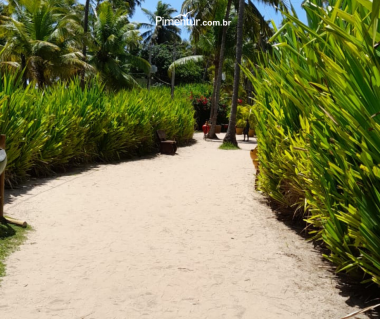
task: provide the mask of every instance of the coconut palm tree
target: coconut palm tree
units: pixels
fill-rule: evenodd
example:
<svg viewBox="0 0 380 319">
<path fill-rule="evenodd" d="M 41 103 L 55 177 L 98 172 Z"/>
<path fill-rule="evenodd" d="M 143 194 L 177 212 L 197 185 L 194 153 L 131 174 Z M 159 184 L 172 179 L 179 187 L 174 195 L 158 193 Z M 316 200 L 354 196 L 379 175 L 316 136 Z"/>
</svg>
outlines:
<svg viewBox="0 0 380 319">
<path fill-rule="evenodd" d="M 77 48 L 79 47 L 83 31 L 80 25 L 80 19 L 69 10 L 69 6 L 67 2 L 63 0 L 37 0 L 33 1 L 23 0 L 9 1 L 9 6 L 11 7 L 12 15 L 8 16 L 1 15 L 0 36 L 6 39 L 1 56 L 1 65 L 13 68 L 24 70 L 24 86 L 28 80 L 36 80 L 41 89 L 44 85 L 59 79 L 64 80 L 71 77 L 83 68 L 90 69 L 92 68 L 83 61 L 83 57 L 81 53 Z"/>
<path fill-rule="evenodd" d="M 89 22 L 90 8 L 91 4 L 96 4 L 96 8 L 94 6 L 92 7 L 92 11 L 96 14 L 96 9 L 100 7 L 100 4 L 105 0 L 85 0 L 84 11 L 83 27 L 85 36 L 83 46 L 82 52 L 85 60 L 87 55 L 87 44 L 85 40 L 87 34 L 89 30 Z M 142 0 L 106 0 L 111 3 L 114 10 L 122 9 L 127 11 L 129 16 L 131 16 L 134 14 L 136 6 L 141 6 Z M 81 76 L 81 83 L 82 87 L 84 86 L 85 76 L 85 72 L 83 69 Z"/>
<path fill-rule="evenodd" d="M 217 27 L 211 27 L 208 29 L 202 26 L 202 28 L 192 27 L 192 39 L 198 42 L 209 32 L 208 30 L 213 29 L 214 34 L 214 67 L 215 71 L 214 84 L 211 107 L 210 117 L 212 124 L 207 138 L 216 138 L 215 131 L 217 115 L 219 104 L 222 76 L 225 59 L 225 50 L 234 48 L 236 43 L 236 37 L 234 45 L 226 45 L 228 36 L 228 32 L 234 31 L 229 26 Z M 202 0 L 185 0 L 182 6 L 182 14 L 191 11 L 191 17 L 202 21 L 211 20 L 221 20 L 222 18 L 226 21 L 230 20 L 230 16 L 235 17 L 235 8 L 238 8 L 238 2 L 233 0 L 214 0 L 210 1 Z M 244 3 L 245 10 L 244 19 L 244 33 L 245 41 L 252 41 L 252 39 L 261 42 L 261 38 L 271 34 L 271 30 L 266 22 L 260 13 L 250 0 L 247 5 Z M 282 4 L 282 0 L 264 0 L 260 2 L 278 5 Z M 180 62 L 186 61 L 183 58 Z M 193 58 L 198 59 L 198 55 Z M 187 61 L 192 60 L 188 57 Z"/>
<path fill-rule="evenodd" d="M 96 1 L 96 7 L 100 7 L 99 6 L 102 2 L 106 1 L 110 2 L 115 10 L 118 9 L 124 9 L 128 11 L 128 15 L 131 17 L 134 13 L 137 6 L 141 6 L 141 5 L 144 0 L 93 0 L 94 2 Z M 90 0 L 86 0 L 86 2 L 88 1 Z"/>
<path fill-rule="evenodd" d="M 141 28 L 145 28 L 149 29 L 141 34 L 143 41 L 145 45 L 149 46 L 149 63 L 151 63 L 151 54 L 153 45 L 159 45 L 163 43 L 178 43 L 181 41 L 180 34 L 180 30 L 177 26 L 169 25 L 165 25 L 161 22 L 157 23 L 157 17 L 161 17 L 163 19 L 173 19 L 172 15 L 177 11 L 168 4 L 159 1 L 157 4 L 156 11 L 152 12 L 146 9 L 142 9 L 145 14 L 150 22 L 151 23 L 140 23 L 139 26 Z M 147 83 L 148 90 L 150 90 L 151 76 L 150 70 L 147 79 Z"/>
<path fill-rule="evenodd" d="M 212 125 L 208 134 L 208 138 L 216 138 L 215 130 L 216 128 L 217 115 L 220 97 L 221 84 L 222 80 L 223 67 L 225 51 L 227 34 L 228 26 L 223 26 L 221 37 L 219 53 L 218 60 L 219 58 L 218 64 L 218 68 L 215 72 L 214 92 L 213 92 L 210 117 Z M 230 17 L 230 13 L 232 4 L 232 0 L 228 0 L 224 21 L 229 21 Z"/>
<path fill-rule="evenodd" d="M 224 59 L 224 50 L 228 26 L 206 28 L 203 26 L 192 26 L 192 37 L 193 41 L 198 42 L 208 33 L 211 28 L 214 40 L 214 55 L 213 53 L 214 60 L 213 62 L 215 71 L 214 82 L 214 87 L 211 102 L 211 107 L 210 118 L 214 120 L 209 133 L 208 138 L 215 138 L 215 133 L 216 115 L 214 119 L 214 113 L 217 113 L 218 103 L 216 97 L 217 93 L 220 89 L 222 74 L 218 74 L 222 67 Z M 225 20 L 229 21 L 232 0 L 224 1 L 226 0 L 214 0 L 210 1 L 204 0 L 185 0 L 182 5 L 181 13 L 186 13 L 191 12 L 191 17 L 196 20 L 205 21 Z"/>
<path fill-rule="evenodd" d="M 85 43 L 86 36 L 88 32 L 89 16 L 90 4 L 90 0 L 86 0 L 84 10 L 84 20 L 83 24 L 84 36 L 83 40 L 84 40 L 82 52 L 83 53 L 84 61 L 86 61 L 87 57 L 87 43 Z M 82 70 L 81 75 L 81 86 L 83 90 L 85 83 L 85 70 Z"/>
<path fill-rule="evenodd" d="M 129 16 L 133 16 L 134 13 L 137 6 L 141 7 L 141 5 L 144 0 L 124 0 L 128 8 Z"/>
<path fill-rule="evenodd" d="M 231 110 L 228 129 L 225 137 L 222 143 L 231 143 L 237 146 L 235 126 L 236 126 L 236 118 L 238 98 L 238 94 L 240 82 L 240 67 L 242 55 L 243 37 L 243 24 L 244 14 L 245 0 L 239 0 L 239 7 L 237 33 L 236 56 L 235 68 L 234 77 L 234 85 Z"/>
<path fill-rule="evenodd" d="M 101 75 L 108 88 L 113 89 L 127 88 L 138 85 L 130 73 L 131 66 L 137 67 L 147 73 L 150 69 L 150 64 L 145 60 L 131 54 L 130 50 L 134 49 L 139 45 L 140 37 L 139 32 L 134 24 L 129 23 L 127 13 L 122 10 L 118 10 L 114 11 L 112 5 L 108 2 L 103 2 L 98 9 L 98 14 L 94 26 L 92 43 L 89 49 L 89 54 L 88 61 Z"/>
<path fill-rule="evenodd" d="M 231 143 L 237 146 L 235 126 L 236 126 L 236 120 L 238 97 L 240 82 L 240 66 L 242 62 L 243 46 L 244 22 L 250 22 L 251 28 L 248 29 L 248 35 L 250 39 L 255 39 L 260 46 L 264 49 L 263 38 L 269 36 L 271 32 L 267 23 L 259 11 L 251 0 L 249 0 L 247 5 L 244 0 L 239 0 L 238 13 L 237 38 L 234 78 L 232 103 L 227 133 L 223 141 L 225 143 Z M 284 1 L 280 0 L 263 0 L 264 3 L 285 8 Z"/>
<path fill-rule="evenodd" d="M 225 5 L 225 0 L 184 0 L 181 9 L 181 14 L 188 14 L 188 17 L 195 20 L 204 21 L 214 21 L 219 12 L 222 12 Z M 196 43 L 200 40 L 201 36 L 208 32 L 209 28 L 202 26 L 195 26 L 195 25 L 191 27 L 191 36 L 192 40 Z"/>
<path fill-rule="evenodd" d="M 176 26 L 168 25 L 163 25 L 162 21 L 156 24 L 156 17 L 161 17 L 164 19 L 171 19 L 174 17 L 172 15 L 177 12 L 170 4 L 164 3 L 160 0 L 157 4 L 156 11 L 152 12 L 146 9 L 142 9 L 145 14 L 148 18 L 151 23 L 141 23 L 139 24 L 141 28 L 145 28 L 149 29 L 141 34 L 144 44 L 161 44 L 165 42 L 180 42 L 181 40 L 180 33 L 181 29 Z"/>
</svg>

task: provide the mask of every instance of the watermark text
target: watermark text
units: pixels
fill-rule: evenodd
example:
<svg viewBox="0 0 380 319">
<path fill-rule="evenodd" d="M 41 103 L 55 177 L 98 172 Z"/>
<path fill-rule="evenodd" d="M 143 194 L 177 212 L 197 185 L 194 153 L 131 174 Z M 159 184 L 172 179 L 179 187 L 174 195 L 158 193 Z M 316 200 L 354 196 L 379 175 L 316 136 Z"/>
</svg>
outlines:
<svg viewBox="0 0 380 319">
<path fill-rule="evenodd" d="M 202 21 L 199 19 L 185 19 L 181 18 L 165 19 L 163 17 L 157 16 L 156 19 L 156 25 L 171 26 L 206 26 L 230 26 L 231 22 L 232 21 Z"/>
</svg>

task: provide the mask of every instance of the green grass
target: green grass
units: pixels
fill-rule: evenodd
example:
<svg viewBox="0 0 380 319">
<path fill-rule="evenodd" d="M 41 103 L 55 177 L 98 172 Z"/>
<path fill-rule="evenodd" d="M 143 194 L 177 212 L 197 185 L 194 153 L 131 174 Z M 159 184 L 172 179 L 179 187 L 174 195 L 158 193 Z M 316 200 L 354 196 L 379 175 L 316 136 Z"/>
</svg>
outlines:
<svg viewBox="0 0 380 319">
<path fill-rule="evenodd" d="M 5 263 L 4 263 L 7 257 L 18 248 L 18 246 L 22 244 L 26 238 L 26 233 L 31 227 L 23 228 L 7 224 L 0 224 L 0 277 L 5 276 L 6 270 Z"/>
<path fill-rule="evenodd" d="M 227 143 L 223 143 L 219 148 L 219 149 L 224 150 L 239 150 L 240 148 L 229 142 L 225 142 Z"/>
</svg>

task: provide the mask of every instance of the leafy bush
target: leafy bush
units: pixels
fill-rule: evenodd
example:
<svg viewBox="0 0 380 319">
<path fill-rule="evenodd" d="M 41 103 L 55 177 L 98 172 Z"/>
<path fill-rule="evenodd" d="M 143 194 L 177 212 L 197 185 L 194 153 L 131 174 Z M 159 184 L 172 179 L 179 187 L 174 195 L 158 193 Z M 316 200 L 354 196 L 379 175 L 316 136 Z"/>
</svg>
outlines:
<svg viewBox="0 0 380 319">
<path fill-rule="evenodd" d="M 171 101 L 170 89 L 162 88 L 152 89 L 150 93 L 144 90 L 121 91 L 117 93 L 104 93 L 103 87 L 97 79 L 93 80 L 85 90 L 81 90 L 79 80 L 63 83 L 47 88 L 44 92 L 37 90 L 33 83 L 24 90 L 14 77 L 5 75 L 0 83 L 0 132 L 7 135 L 7 152 L 8 156 L 7 181 L 11 184 L 19 182 L 29 174 L 46 175 L 57 169 L 69 166 L 75 163 L 99 161 L 110 161 L 132 156 L 146 154 L 155 150 L 155 131 L 162 128 L 170 138 L 175 138 L 180 143 L 192 138 L 194 125 L 194 112 L 191 103 L 184 98 L 178 97 Z"/>
<path fill-rule="evenodd" d="M 212 90 L 212 86 L 209 84 L 188 84 L 183 86 L 176 88 L 176 94 L 186 99 L 192 103 L 195 113 L 195 120 L 197 129 L 201 129 L 202 125 L 210 118 L 210 113 Z"/>
<path fill-rule="evenodd" d="M 331 252 L 326 257 L 337 265 L 339 271 L 345 271 L 362 276 L 363 272 L 367 275 L 364 280 L 380 284 L 380 120 L 379 114 L 380 84 L 380 60 L 375 44 L 380 37 L 377 25 L 379 10 L 374 0 L 374 12 L 370 1 L 329 1 L 329 7 L 323 7 L 320 0 L 311 0 L 303 4 L 308 14 L 309 28 L 293 16 L 287 15 L 284 25 L 276 33 L 270 41 L 275 42 L 273 54 L 268 53 L 261 58 L 262 64 L 258 67 L 256 76 L 245 70 L 246 75 L 251 79 L 257 92 L 255 112 L 258 122 L 256 127 L 259 144 L 260 165 L 259 188 L 278 201 L 306 213 L 307 221 L 314 226 L 315 239 L 323 240 Z"/>
<path fill-rule="evenodd" d="M 243 128 L 246 126 L 246 120 L 248 119 L 250 124 L 250 128 L 253 129 L 255 126 L 255 121 L 256 123 L 254 109 L 251 105 L 238 105 L 237 109 L 237 113 L 236 117 L 237 121 L 236 123 L 236 127 Z"/>
<path fill-rule="evenodd" d="M 168 74 L 169 67 L 173 62 L 173 44 L 159 44 L 154 46 L 145 48 L 141 51 L 141 55 L 144 59 L 149 60 L 149 51 L 151 51 L 152 64 L 157 67 L 157 71 L 154 75 L 164 82 L 171 83 L 171 78 Z M 204 73 L 203 61 L 196 62 L 192 61 L 191 62 L 176 67 L 175 74 L 175 81 L 176 85 L 184 85 L 190 83 L 199 83 L 203 81 Z M 191 47 L 189 47 L 187 42 L 175 44 L 176 58 L 177 59 L 193 55 Z M 141 72 L 137 68 L 135 72 Z"/>
<path fill-rule="evenodd" d="M 210 118 L 211 102 L 213 87 L 209 84 L 188 84 L 176 88 L 176 94 L 178 94 L 184 98 L 188 98 L 192 102 L 195 112 L 195 118 L 198 129 L 201 129 L 202 125 Z M 219 104 L 217 123 L 220 124 L 228 123 L 229 107 L 228 108 L 229 99 L 226 94 L 222 94 Z"/>
<path fill-rule="evenodd" d="M 180 65 L 176 67 L 175 74 L 175 78 L 176 84 L 197 83 L 201 82 L 203 78 L 204 69 L 203 64 L 203 62 L 198 62 L 190 61 L 189 63 Z"/>
</svg>

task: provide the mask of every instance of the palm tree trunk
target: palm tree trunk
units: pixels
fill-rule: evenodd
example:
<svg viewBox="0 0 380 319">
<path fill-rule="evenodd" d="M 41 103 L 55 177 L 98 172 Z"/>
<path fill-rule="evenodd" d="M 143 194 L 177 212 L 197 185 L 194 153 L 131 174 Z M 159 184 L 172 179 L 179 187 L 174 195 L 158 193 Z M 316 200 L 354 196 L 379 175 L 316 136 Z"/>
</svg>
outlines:
<svg viewBox="0 0 380 319">
<path fill-rule="evenodd" d="M 207 81 L 206 80 L 207 73 L 209 65 L 209 59 L 207 59 L 207 61 L 203 76 L 203 82 Z"/>
<path fill-rule="evenodd" d="M 246 89 L 248 100 L 249 101 L 247 101 L 249 105 L 253 105 L 254 104 L 254 100 L 253 100 L 255 93 L 255 91 L 252 83 L 247 77 L 246 79 Z M 252 74 L 254 74 L 253 68 L 251 66 L 249 69 Z"/>
<path fill-rule="evenodd" d="M 175 64 L 172 71 L 171 86 L 171 98 L 174 99 L 175 80 Z M 173 63 L 175 62 L 176 58 L 176 43 L 174 43 L 173 46 Z"/>
<path fill-rule="evenodd" d="M 27 86 L 26 68 L 26 58 L 24 54 L 21 54 L 21 63 L 22 79 L 23 87 L 26 88 Z"/>
<path fill-rule="evenodd" d="M 211 99 L 211 103 L 210 116 L 209 118 L 211 122 L 212 117 L 213 119 L 214 109 L 215 99 L 216 87 L 218 75 L 220 60 L 219 62 L 220 54 L 220 48 L 221 47 L 217 48 L 217 52 L 215 56 L 214 63 L 214 67 L 215 71 L 214 78 L 213 91 Z M 210 137 L 210 134 L 208 134 L 208 137 L 211 138 L 216 138 L 214 137 Z"/>
<path fill-rule="evenodd" d="M 215 86 L 215 91 L 212 98 L 213 98 L 212 106 L 213 108 L 211 114 L 212 114 L 211 121 L 212 125 L 208 134 L 208 138 L 217 138 L 215 133 L 218 111 L 220 96 L 223 69 L 226 40 L 227 35 L 228 25 L 224 26 L 223 25 L 221 44 L 220 52 L 219 63 Z M 232 0 L 228 0 L 228 2 L 225 16 L 224 21 L 228 21 L 229 19 L 232 2 Z"/>
<path fill-rule="evenodd" d="M 237 146 L 236 135 L 236 116 L 237 112 L 238 96 L 240 80 L 240 66 L 242 58 L 243 34 L 243 22 L 244 16 L 245 0 L 239 0 L 238 24 L 237 27 L 237 36 L 236 57 L 234 73 L 234 80 L 233 91 L 232 104 L 228 128 L 227 133 L 223 141 L 223 143 L 229 142 Z"/>
<path fill-rule="evenodd" d="M 85 37 L 88 31 L 88 25 L 89 21 L 88 16 L 89 18 L 89 12 L 90 0 L 86 0 L 85 6 L 84 25 L 84 33 Z M 85 70 L 82 70 L 81 79 L 81 86 L 83 90 L 85 86 Z M 84 59 L 86 62 L 87 51 L 87 47 L 85 43 L 83 43 L 83 49 L 82 54 L 83 52 Z"/>
<path fill-rule="evenodd" d="M 45 81 L 44 68 L 39 64 L 38 64 L 35 69 L 36 76 L 38 87 L 38 89 L 43 90 L 45 86 Z"/>
<path fill-rule="evenodd" d="M 148 91 L 150 91 L 151 83 L 151 72 L 152 68 L 150 67 L 147 77 L 147 87 Z M 152 63 L 152 41 L 150 41 L 149 46 L 149 61 L 148 61 L 151 67 Z"/>
</svg>

